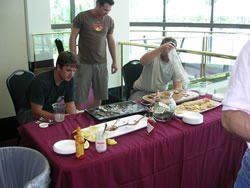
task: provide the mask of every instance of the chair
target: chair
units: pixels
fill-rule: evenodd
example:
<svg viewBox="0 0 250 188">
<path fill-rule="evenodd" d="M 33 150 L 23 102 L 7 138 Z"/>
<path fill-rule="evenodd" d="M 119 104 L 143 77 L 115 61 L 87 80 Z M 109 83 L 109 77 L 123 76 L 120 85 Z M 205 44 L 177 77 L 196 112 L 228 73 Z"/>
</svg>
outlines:
<svg viewBox="0 0 250 188">
<path fill-rule="evenodd" d="M 126 65 L 123 66 L 122 71 L 123 76 L 125 84 L 126 92 L 126 98 L 128 99 L 130 96 L 130 92 L 133 88 L 133 86 L 134 82 L 138 79 L 142 71 L 143 67 L 144 66 L 139 63 L 139 60 L 131 60 L 133 61 L 129 61 Z"/>
<path fill-rule="evenodd" d="M 64 49 L 62 41 L 58 38 L 56 38 L 55 41 L 56 46 L 59 54 L 64 51 Z"/>
<path fill-rule="evenodd" d="M 35 75 L 33 72 L 21 69 L 15 71 L 7 78 L 6 83 L 7 87 L 9 91 L 12 101 L 13 102 L 16 114 L 17 114 L 19 110 L 23 107 L 25 98 L 25 91 L 27 87 Z"/>
<path fill-rule="evenodd" d="M 48 188 L 50 181 L 50 167 L 48 161 L 43 154 L 33 149 L 28 148 L 24 147 L 14 147 L 4 147 L 0 148 L 0 187 L 17 188 L 21 187 L 30 188 Z"/>
</svg>

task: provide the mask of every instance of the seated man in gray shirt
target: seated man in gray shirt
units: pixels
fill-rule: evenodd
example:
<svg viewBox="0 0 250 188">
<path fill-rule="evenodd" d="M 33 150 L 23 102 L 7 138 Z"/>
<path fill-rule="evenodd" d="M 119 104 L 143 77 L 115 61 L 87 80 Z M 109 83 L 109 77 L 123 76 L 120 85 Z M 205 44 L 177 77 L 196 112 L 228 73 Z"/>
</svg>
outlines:
<svg viewBox="0 0 250 188">
<path fill-rule="evenodd" d="M 24 108 L 19 111 L 17 115 L 17 119 L 20 124 L 26 123 L 42 117 L 49 119 L 54 119 L 54 116 L 52 104 L 58 102 L 63 98 L 66 105 L 66 113 L 71 114 L 76 113 L 76 109 L 74 101 L 75 97 L 74 86 L 74 79 L 73 77 L 79 65 L 78 57 L 73 53 L 65 51 L 59 54 L 56 64 L 56 68 L 49 71 L 43 72 L 34 77 L 30 84 L 26 90 L 26 97 L 25 104 Z"/>
<path fill-rule="evenodd" d="M 188 81 L 188 75 L 184 70 L 176 53 L 175 48 L 177 46 L 177 42 L 173 37 L 167 37 L 162 40 L 161 46 L 145 54 L 141 57 L 140 62 L 143 66 L 142 72 L 139 78 L 135 82 L 133 86 L 134 90 L 132 90 L 129 100 L 141 100 L 143 96 L 154 92 L 158 89 L 160 91 L 164 91 L 168 90 L 168 86 L 169 82 L 173 81 L 174 89 L 179 90 L 183 89 L 183 83 L 186 88 Z"/>
</svg>

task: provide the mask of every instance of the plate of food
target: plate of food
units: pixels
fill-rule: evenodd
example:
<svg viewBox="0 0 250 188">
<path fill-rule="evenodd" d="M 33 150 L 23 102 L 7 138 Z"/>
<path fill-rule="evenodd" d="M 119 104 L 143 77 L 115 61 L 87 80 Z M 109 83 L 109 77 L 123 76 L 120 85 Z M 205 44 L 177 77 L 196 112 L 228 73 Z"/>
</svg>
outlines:
<svg viewBox="0 0 250 188">
<path fill-rule="evenodd" d="M 142 114 L 148 111 L 148 107 L 142 105 L 132 101 L 124 101 L 126 102 L 122 102 L 104 105 L 94 108 L 84 110 L 90 115 L 97 120 L 101 121 L 105 120 L 109 120 L 117 118 L 124 117 L 130 115 L 138 114 Z"/>
<path fill-rule="evenodd" d="M 203 99 L 196 100 L 182 103 L 182 104 L 176 106 L 175 115 L 175 116 L 179 117 L 183 117 L 183 114 L 186 112 L 197 112 L 201 113 L 215 108 L 221 105 L 221 103 L 217 101 L 212 100 L 207 98 L 203 98 Z"/>
<path fill-rule="evenodd" d="M 199 94 L 196 92 L 188 90 L 170 90 L 168 91 L 164 91 L 160 92 L 160 95 L 165 95 L 170 96 L 172 93 L 172 98 L 174 99 L 177 104 L 187 101 L 191 100 L 196 99 L 199 97 Z M 151 93 L 153 94 L 149 94 L 142 97 L 142 101 L 145 103 L 152 103 L 153 100 L 156 95 L 155 93 Z"/>
<path fill-rule="evenodd" d="M 106 123 L 107 125 L 106 126 L 105 135 L 107 139 L 109 138 L 113 138 L 119 136 L 130 133 L 145 127 L 147 126 L 147 117 L 144 115 L 137 114 L 135 115 L 134 115 L 122 118 L 118 118 L 114 120 L 99 124 L 91 126 L 81 129 L 81 133 L 83 137 L 87 140 L 91 142 L 95 142 L 96 137 L 96 133 L 100 131 L 104 131 L 105 125 Z"/>
</svg>

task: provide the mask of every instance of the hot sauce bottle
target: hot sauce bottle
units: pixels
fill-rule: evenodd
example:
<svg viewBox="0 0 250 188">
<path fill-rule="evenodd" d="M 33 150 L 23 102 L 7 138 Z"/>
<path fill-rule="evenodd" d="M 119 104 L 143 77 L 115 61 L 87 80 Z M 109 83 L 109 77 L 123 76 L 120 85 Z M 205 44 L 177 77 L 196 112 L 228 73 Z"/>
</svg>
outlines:
<svg viewBox="0 0 250 188">
<path fill-rule="evenodd" d="M 155 131 L 154 129 L 156 124 L 156 122 L 153 117 L 153 111 L 151 107 L 149 110 L 149 117 L 147 121 L 147 135 L 150 135 L 154 134 L 154 130 Z"/>
<path fill-rule="evenodd" d="M 76 149 L 76 158 L 79 159 L 83 159 L 84 157 L 84 140 L 80 132 L 80 127 L 78 127 L 77 130 L 76 139 L 75 137 Z"/>
<path fill-rule="evenodd" d="M 160 92 L 158 88 L 156 91 L 156 97 L 160 99 Z"/>
</svg>

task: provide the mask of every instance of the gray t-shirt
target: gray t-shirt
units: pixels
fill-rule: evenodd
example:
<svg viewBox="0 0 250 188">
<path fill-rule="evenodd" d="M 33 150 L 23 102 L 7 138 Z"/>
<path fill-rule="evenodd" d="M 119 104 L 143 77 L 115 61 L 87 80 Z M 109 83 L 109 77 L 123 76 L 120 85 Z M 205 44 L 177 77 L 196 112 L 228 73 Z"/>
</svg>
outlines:
<svg viewBox="0 0 250 188">
<path fill-rule="evenodd" d="M 168 90 L 168 85 L 170 81 L 178 81 L 176 77 L 173 65 L 169 61 L 168 63 L 161 61 L 160 56 L 161 55 L 157 55 L 152 61 L 147 64 L 143 65 L 143 70 L 139 78 L 135 82 L 133 86 L 133 88 L 137 90 L 141 90 L 151 92 L 155 92 L 158 88 L 161 92 L 162 91 Z"/>
</svg>

